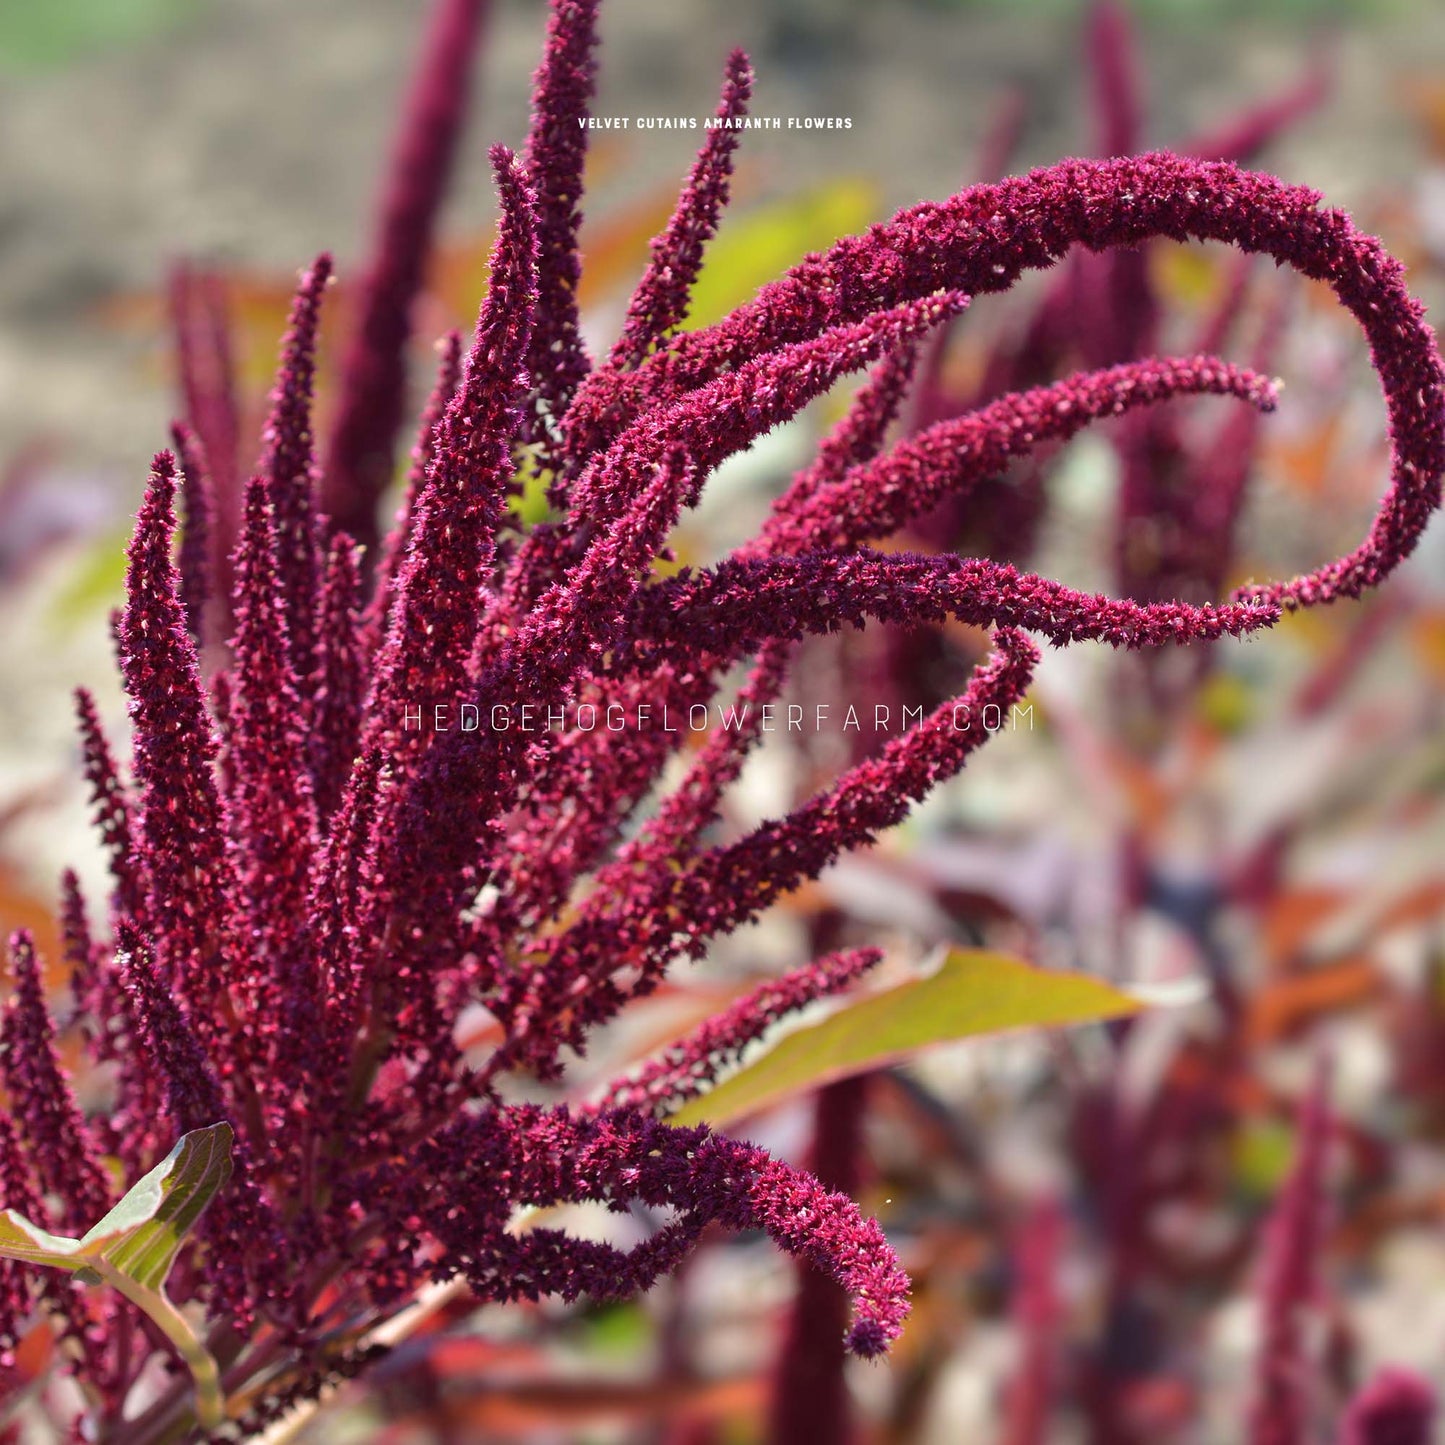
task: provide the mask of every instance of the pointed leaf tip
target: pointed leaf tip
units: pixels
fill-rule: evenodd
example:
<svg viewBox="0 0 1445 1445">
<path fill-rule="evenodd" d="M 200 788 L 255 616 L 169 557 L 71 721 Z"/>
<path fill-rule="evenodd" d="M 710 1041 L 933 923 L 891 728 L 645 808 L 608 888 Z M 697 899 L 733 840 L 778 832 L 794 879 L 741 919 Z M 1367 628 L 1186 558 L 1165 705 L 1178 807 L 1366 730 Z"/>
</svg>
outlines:
<svg viewBox="0 0 1445 1445">
<path fill-rule="evenodd" d="M 839 1009 L 820 1022 L 785 1035 L 774 1048 L 668 1118 L 673 1124 L 722 1126 L 824 1084 L 896 1063 L 932 1045 L 1023 1028 L 1055 1027 L 1124 1016 L 1142 1011 L 1146 1002 L 1087 975 L 1046 971 L 1000 953 L 952 949 L 936 973 L 859 999 Z"/>
<path fill-rule="evenodd" d="M 231 1177 L 233 1130 L 225 1121 L 183 1135 L 166 1158 L 132 1187 L 114 1208 L 79 1241 L 85 1253 L 102 1256 L 114 1267 L 147 1289 L 160 1289 L 185 1238 L 207 1206 Z"/>
</svg>

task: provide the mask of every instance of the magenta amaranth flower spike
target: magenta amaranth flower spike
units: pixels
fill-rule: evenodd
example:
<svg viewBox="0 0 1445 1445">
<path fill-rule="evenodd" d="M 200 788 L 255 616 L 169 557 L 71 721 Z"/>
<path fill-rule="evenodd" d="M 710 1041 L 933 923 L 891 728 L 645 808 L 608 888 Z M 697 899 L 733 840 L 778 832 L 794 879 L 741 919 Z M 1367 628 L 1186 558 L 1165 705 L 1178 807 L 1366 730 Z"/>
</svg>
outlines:
<svg viewBox="0 0 1445 1445">
<path fill-rule="evenodd" d="M 476 8 L 442 0 L 412 134 L 423 169 L 396 191 L 360 345 L 370 351 L 343 388 L 355 423 L 318 477 L 310 441 L 311 372 L 324 262 L 303 280 L 282 358 L 260 473 L 242 503 L 205 307 L 186 312 L 187 379 L 230 561 L 214 570 L 204 630 L 199 535 L 176 551 L 176 460 L 159 454 L 136 527 L 117 642 L 132 724 L 130 769 L 116 767 L 89 699 L 81 697 L 84 764 L 115 887 L 104 916 L 89 920 L 77 884 L 67 882 L 64 931 L 86 1049 L 112 1066 L 110 1112 L 82 1123 L 58 1068 L 29 950 L 8 1012 L 10 1115 L 0 1123 L 0 1181 L 15 1206 L 76 1220 L 103 1196 L 100 1150 L 138 1179 L 184 1131 L 226 1120 L 234 1131 L 236 1169 L 172 1276 L 177 1301 L 199 1320 L 247 1431 L 371 1360 L 385 1326 L 430 1282 L 459 1279 L 480 1302 L 642 1290 L 714 1226 L 763 1231 L 849 1295 L 848 1347 L 874 1356 L 899 1335 L 909 1286 L 883 1232 L 840 1193 L 754 1147 L 657 1117 L 711 1081 L 778 1017 L 851 984 L 877 952 L 852 948 L 763 984 L 629 1078 L 561 1093 L 591 1031 L 840 857 L 899 822 L 988 739 L 983 713 L 1023 697 L 1044 640 L 1152 647 L 1248 633 L 1292 608 L 1354 595 L 1379 582 L 1410 552 L 1439 498 L 1445 451 L 1441 362 L 1397 262 L 1313 194 L 1229 165 L 1161 155 L 1069 162 L 915 207 L 800 264 L 713 327 L 678 335 L 698 257 L 727 195 L 733 135 L 708 136 L 608 363 L 591 372 L 577 317 L 581 183 L 596 30 L 596 0 L 555 0 L 525 162 L 493 150 L 502 219 L 471 351 L 446 343 L 400 516 L 381 556 L 359 557 L 389 465 L 405 320 L 455 127 Z M 969 303 L 1084 249 L 1113 253 L 1158 237 L 1220 241 L 1326 282 L 1364 329 L 1390 414 L 1392 479 L 1366 541 L 1343 559 L 1224 599 L 1093 595 L 985 558 L 895 550 L 897 531 L 1099 420 L 1206 393 L 1269 410 L 1274 384 L 1215 357 L 1136 359 L 1050 381 L 1057 309 L 974 410 L 887 445 L 924 345 Z M 800 638 L 876 621 L 912 629 L 948 618 L 992 630 L 992 656 L 917 724 L 749 832 L 728 824 L 728 791 L 762 728 L 742 715 L 684 759 L 677 729 L 548 727 L 550 715 L 750 707 L 780 697 Z M 813 463 L 783 492 L 761 534 L 713 566 L 660 576 L 675 527 L 719 466 L 851 374 L 869 376 Z M 109 1445 L 156 1445 L 193 1429 L 190 1384 L 155 1370 L 153 1343 L 118 1305 L 80 1318 L 73 1289 L 45 1282 L 43 1298 L 74 1338 L 95 1409 L 81 1427 Z M 575 1201 L 670 1213 L 632 1252 L 572 1238 L 526 1212 Z M 508 508 L 520 480 L 549 472 L 555 514 L 533 527 Z M 23 1329 L 30 1287 L 0 1273 L 0 1349 Z M 729 60 L 719 115 L 742 116 L 750 75 L 740 54 Z M 90 1144 L 39 1167 L 61 1125 Z M 516 1102 L 518 1088 L 554 1087 L 548 1106 Z"/>
<path fill-rule="evenodd" d="M 311 422 L 316 344 L 322 297 L 332 274 L 331 257 L 323 253 L 302 277 L 292 307 L 263 438 L 263 453 L 259 469 L 274 516 L 274 554 L 282 601 L 280 615 L 285 620 L 297 695 L 306 695 L 315 666 L 322 545 L 316 507 L 316 483 Z M 243 527 L 249 526 L 250 492 Z"/>
<path fill-rule="evenodd" d="M 539 246 L 539 307 L 527 359 L 533 390 L 533 410 L 526 424 L 524 438 L 541 443 L 544 455 L 555 459 L 559 454 L 555 442 L 574 392 L 592 367 L 581 337 L 577 293 L 582 268 L 578 240 L 590 104 L 595 90 L 598 0 L 553 0 L 544 56 L 535 77 L 532 121 L 522 163 L 537 198 Z"/>
<path fill-rule="evenodd" d="M 174 530 L 175 463 L 170 453 L 159 453 L 129 552 L 128 601 L 121 624 L 122 668 L 134 729 L 133 760 L 141 800 L 139 860 L 147 879 L 146 923 L 154 932 L 163 973 L 212 1025 L 209 1010 L 227 986 L 224 966 L 228 913 L 235 894 L 214 767 L 216 746 L 193 641 L 187 631 L 176 569 L 171 557 Z"/>
<path fill-rule="evenodd" d="M 140 922 L 144 918 L 146 884 L 134 835 L 131 804 L 121 780 L 93 698 L 83 687 L 75 693 L 85 775 L 89 786 L 95 826 L 106 848 L 115 889 L 114 908 L 118 914 Z"/>
<path fill-rule="evenodd" d="M 15 1349 L 28 1322 L 33 1291 L 31 1271 L 15 1261 L 0 1259 L 0 1371 L 8 1372 L 15 1365 Z M 0 1207 L 12 1208 L 32 1219 L 40 1215 L 39 1201 L 14 1126 L 7 1114 L 0 1113 Z"/>
<path fill-rule="evenodd" d="M 411 539 L 395 587 L 370 702 L 372 727 L 363 733 L 363 743 L 389 737 L 392 750 L 420 742 L 420 732 L 405 734 L 403 712 L 415 698 L 451 707 L 460 703 L 492 571 L 497 537 L 512 473 L 511 451 L 525 393 L 524 365 L 537 299 L 537 227 L 535 199 L 516 160 L 501 146 L 491 154 L 503 207 L 490 284 L 465 372 L 440 424 L 441 445 L 432 458 L 411 524 Z"/>
<path fill-rule="evenodd" d="M 237 589 L 234 692 L 227 753 L 234 779 L 225 801 L 232 832 L 236 887 L 251 902 L 247 948 L 251 960 L 247 985 L 255 991 L 242 1005 L 268 1034 L 267 1062 L 260 1074 L 278 1109 L 294 1105 L 301 1082 L 298 1076 L 317 1023 L 306 911 L 311 861 L 318 844 L 318 820 L 304 716 L 293 661 L 288 620 L 289 589 L 279 560 L 283 541 L 268 482 L 255 477 L 247 491 L 245 526 L 236 558 Z"/>
<path fill-rule="evenodd" d="M 316 665 L 312 690 L 312 730 L 310 755 L 316 805 L 323 816 L 328 816 L 337 804 L 357 753 L 367 643 L 362 606 L 361 550 L 346 533 L 337 531 L 330 538 L 318 603 L 320 624 Z"/>
<path fill-rule="evenodd" d="M 672 1207 L 684 1216 L 677 1228 L 693 1233 L 707 1223 L 766 1232 L 781 1247 L 835 1277 L 851 1294 L 855 1312 L 846 1337 L 855 1353 L 871 1358 L 898 1335 L 906 1310 L 907 1283 L 876 1223 L 863 1219 L 849 1200 L 751 1146 L 695 1128 L 672 1128 L 634 1111 L 582 1116 L 521 1105 L 486 1117 L 462 1119 L 420 1149 L 416 1166 L 391 1184 L 406 1197 L 423 1174 L 434 1172 L 456 1181 L 456 1199 L 408 1200 L 415 1212 L 449 1247 L 445 1271 L 463 1271 L 491 1297 L 534 1298 L 543 1293 L 625 1295 L 647 1287 L 676 1257 L 660 1262 L 646 1244 L 630 1255 L 607 1246 L 582 1249 L 547 1229 L 514 1237 L 495 1229 L 497 1204 L 635 1200 L 652 1207 Z M 482 1208 L 457 1208 L 458 1201 L 477 1201 Z"/>
<path fill-rule="evenodd" d="M 937 423 L 873 463 L 846 470 L 821 487 L 813 469 L 803 472 L 775 507 L 757 542 L 744 547 L 739 554 L 760 556 L 815 547 L 844 547 L 890 535 L 949 495 L 958 496 L 1049 442 L 1067 440 L 1092 422 L 1185 395 L 1233 395 L 1266 412 L 1275 409 L 1275 386 L 1260 374 L 1203 356 L 1140 362 L 1077 375 L 1048 387 L 1007 395 L 953 420 Z"/>
<path fill-rule="evenodd" d="M 177 562 L 181 577 L 181 595 L 189 630 L 199 649 L 206 643 L 205 610 L 212 591 L 212 580 L 217 571 L 211 552 L 215 530 L 215 504 L 200 439 L 191 427 L 181 421 L 172 425 L 172 440 L 180 472 L 183 513 L 182 541 Z"/>
<path fill-rule="evenodd" d="M 324 511 L 338 526 L 370 549 L 377 540 L 376 507 L 392 479 L 395 438 L 404 418 L 406 383 L 406 350 L 412 328 L 412 307 L 419 293 L 466 114 L 470 69 L 490 0 L 435 0 L 383 193 L 375 251 L 369 263 L 361 312 L 343 367 L 340 394 L 330 435 L 321 494 Z"/>
<path fill-rule="evenodd" d="M 1386 1369 L 1381 1371 L 1350 1401 L 1336 1445 L 1429 1445 L 1434 1438 L 1434 1423 L 1437 1413 L 1436 1393 L 1426 1381 L 1403 1369 Z"/>
<path fill-rule="evenodd" d="M 21 1125 L 44 1190 L 62 1201 L 61 1226 L 79 1233 L 104 1214 L 112 1202 L 109 1182 L 72 1092 L 70 1082 L 56 1052 L 54 1025 L 43 994 L 43 985 L 30 933 L 20 930 L 9 941 L 10 967 L 15 989 L 0 1025 L 0 1072 L 16 1119 Z"/>
<path fill-rule="evenodd" d="M 366 611 L 364 645 L 373 651 L 384 634 L 387 610 L 411 539 L 417 504 L 435 453 L 443 418 L 459 383 L 462 360 L 462 340 L 460 332 L 453 330 L 439 344 L 439 359 L 434 386 L 422 415 L 403 494 L 403 503 L 384 542 L 376 567 L 374 588 Z"/>
<path fill-rule="evenodd" d="M 1313 1371 L 1303 1344 L 1303 1314 L 1315 1301 L 1319 1285 L 1319 1258 L 1327 1219 L 1326 1176 L 1331 1128 L 1327 1099 L 1330 1069 L 1322 1064 L 1300 1115 L 1298 1153 L 1269 1219 L 1264 1245 L 1262 1289 L 1263 1339 L 1259 1354 L 1256 1393 L 1249 1424 L 1249 1445 L 1304 1445 L 1312 1436 L 1310 1397 Z"/>
<path fill-rule="evenodd" d="M 707 134 L 667 228 L 652 243 L 652 259 L 629 303 L 625 327 L 609 355 L 608 366 L 625 369 L 635 366 L 674 332 L 686 315 L 691 289 L 701 267 L 703 249 L 716 230 L 722 210 L 729 198 L 733 156 L 738 142 L 737 124 L 745 114 L 752 87 L 752 69 L 745 53 L 737 49 L 729 58 L 720 102 L 715 115 L 716 126 Z"/>
</svg>

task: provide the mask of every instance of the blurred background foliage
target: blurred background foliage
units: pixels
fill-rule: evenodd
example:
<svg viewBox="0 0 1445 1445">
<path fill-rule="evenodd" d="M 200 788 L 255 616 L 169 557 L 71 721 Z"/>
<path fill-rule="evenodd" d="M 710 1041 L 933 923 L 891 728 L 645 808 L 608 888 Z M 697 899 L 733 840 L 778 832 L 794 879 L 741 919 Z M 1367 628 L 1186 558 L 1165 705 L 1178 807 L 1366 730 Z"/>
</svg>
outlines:
<svg viewBox="0 0 1445 1445">
<path fill-rule="evenodd" d="M 145 39 L 158 39 L 202 10 L 207 0 L 52 0 L 40 5 L 23 0 L 0 0 L 0 65 L 12 72 L 58 66 L 78 56 L 117 47 Z"/>
<path fill-rule="evenodd" d="M 814 930 L 837 915 L 907 957 L 941 945 L 984 944 L 1120 981 L 1207 979 L 1210 1001 L 1121 1027 L 963 1047 L 879 1074 L 871 1087 L 865 1201 L 907 1242 L 919 1312 L 892 1370 L 850 1377 L 871 1440 L 932 1442 L 992 1429 L 1018 1355 L 1019 1222 L 1042 1197 L 1067 1201 L 1055 1345 L 1064 1379 L 1088 1385 L 1102 1339 L 1118 1352 L 1114 1415 L 1137 1439 L 1236 1441 L 1253 1342 L 1248 1303 L 1253 1234 L 1292 1158 L 1295 1106 L 1321 1040 L 1337 1051 L 1342 1137 L 1324 1394 L 1333 1402 L 1379 1361 L 1399 1357 L 1445 1381 L 1445 1109 L 1440 1106 L 1445 960 L 1445 616 L 1438 523 L 1423 556 L 1384 596 L 1289 621 L 1270 637 L 1217 651 L 1198 677 L 1160 682 L 1098 648 L 1049 659 L 1035 694 L 1037 729 L 996 739 L 959 783 L 885 845 L 800 894 L 697 978 L 682 976 L 635 1032 L 600 1049 L 598 1071 L 647 1050 L 754 971 L 795 961 Z M 391 119 L 422 11 L 420 0 L 321 0 L 225 5 L 189 0 L 0 0 L 0 697 L 0 924 L 29 926 L 56 959 L 50 898 L 59 865 L 96 859 L 75 774 L 68 688 L 112 685 L 104 618 L 118 597 L 127 520 L 173 407 L 163 278 L 167 263 L 188 256 L 224 277 L 253 436 L 295 271 L 323 246 L 339 253 L 341 279 L 329 300 L 321 393 L 345 332 Z M 708 114 L 727 46 L 746 44 L 759 71 L 757 113 L 851 115 L 850 131 L 748 135 L 736 195 L 695 296 L 692 322 L 713 321 L 799 257 L 907 202 L 962 185 L 1000 109 L 1020 97 L 1022 122 L 1010 169 L 1092 147 L 1081 39 L 1084 7 L 1070 0 L 608 0 L 598 114 Z M 746 1442 L 759 1438 L 772 1338 L 757 1322 L 782 1316 L 792 1276 L 768 1250 L 747 1242 L 710 1253 L 645 1303 L 474 1316 L 457 1301 L 440 1308 L 315 1438 Z M 1266 164 L 1350 207 L 1410 264 L 1414 289 L 1436 300 L 1445 271 L 1445 10 L 1416 0 L 1136 0 L 1150 145 L 1214 127 L 1296 79 L 1321 40 L 1331 59 L 1329 95 L 1270 149 Z M 1289 292 L 1286 405 L 1264 428 L 1231 582 L 1316 562 L 1354 540 L 1384 480 L 1379 402 L 1353 332 L 1312 287 Z M 465 163 L 417 322 L 419 376 L 428 339 L 474 314 L 492 228 L 481 146 L 519 137 L 544 11 L 538 0 L 497 0 Z M 657 131 L 597 139 L 591 167 L 583 306 L 594 337 L 609 338 L 697 137 Z M 1052 459 L 1033 564 L 1076 583 L 1108 580 L 1119 464 L 1097 436 Z M 834 397 L 728 471 L 678 542 L 679 561 L 707 559 L 744 534 L 844 401 Z M 1221 254 L 1161 245 L 1148 252 L 1149 275 L 1180 338 L 1194 335 L 1231 283 Z M 1042 290 L 971 311 L 943 359 L 944 392 L 965 398 Z M 779 749 L 748 774 L 733 820 L 761 815 L 823 764 Z M 750 1129 L 786 1153 L 805 1154 L 812 1115 L 796 1101 Z M 954 628 L 926 639 L 917 675 L 977 652 L 978 637 Z M 1150 1254 L 1120 1286 L 1116 1233 L 1125 1224 L 1148 1234 Z M 1220 414 L 1204 409 L 1191 436 L 1207 454 Z"/>
</svg>

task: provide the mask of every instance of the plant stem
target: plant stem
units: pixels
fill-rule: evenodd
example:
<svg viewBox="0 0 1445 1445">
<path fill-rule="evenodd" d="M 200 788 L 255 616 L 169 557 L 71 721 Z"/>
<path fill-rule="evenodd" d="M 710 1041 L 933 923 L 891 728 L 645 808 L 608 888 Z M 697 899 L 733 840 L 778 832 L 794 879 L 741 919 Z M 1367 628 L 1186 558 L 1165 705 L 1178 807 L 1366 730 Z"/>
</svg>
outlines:
<svg viewBox="0 0 1445 1445">
<path fill-rule="evenodd" d="M 215 1359 L 181 1313 L 162 1292 L 144 1287 L 102 1257 L 92 1261 L 92 1266 L 103 1279 L 145 1313 L 165 1335 L 189 1368 L 193 1377 L 196 1415 L 202 1427 L 210 1431 L 218 1428 L 225 1420 L 225 1397 L 221 1387 L 220 1373 Z"/>
</svg>

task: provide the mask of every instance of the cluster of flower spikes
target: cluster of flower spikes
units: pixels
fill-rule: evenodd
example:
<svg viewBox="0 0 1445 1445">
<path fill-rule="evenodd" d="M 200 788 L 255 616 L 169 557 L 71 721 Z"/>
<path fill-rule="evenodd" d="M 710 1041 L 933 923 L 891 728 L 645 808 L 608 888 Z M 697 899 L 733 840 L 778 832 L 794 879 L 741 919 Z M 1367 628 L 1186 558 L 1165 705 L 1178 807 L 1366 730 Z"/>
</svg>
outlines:
<svg viewBox="0 0 1445 1445">
<path fill-rule="evenodd" d="M 131 776 L 123 778 L 88 698 L 81 705 L 85 760 L 115 881 L 103 937 L 74 877 L 66 878 L 65 937 L 93 1055 L 114 1065 L 114 1107 L 86 1121 L 69 1095 L 23 937 L 3 1065 L 14 1118 L 0 1136 L 5 1196 L 59 1227 L 109 1202 L 108 1153 L 135 1178 L 182 1132 L 226 1117 L 236 1129 L 235 1173 L 175 1279 L 218 1323 L 211 1340 L 229 1382 L 355 1318 L 379 1317 L 426 1281 L 460 1276 L 485 1300 L 637 1292 L 675 1264 L 709 1223 L 761 1231 L 839 1281 L 853 1298 L 850 1348 L 876 1356 L 901 1330 L 908 1283 L 878 1224 L 801 1172 L 740 1141 L 665 1120 L 780 1014 L 850 985 L 877 955 L 833 955 L 769 985 L 588 1106 L 507 1103 L 508 1072 L 560 1078 L 565 1054 L 688 957 L 905 816 L 911 804 L 959 770 L 986 734 L 953 727 L 954 706 L 1007 708 L 1026 691 L 1042 640 L 1138 647 L 1249 633 L 1294 607 L 1358 595 L 1406 557 L 1439 500 L 1445 448 L 1441 362 L 1398 263 L 1311 192 L 1224 164 L 1164 154 L 1058 165 L 917 206 L 800 264 L 714 327 L 680 334 L 692 278 L 727 195 L 735 131 L 711 129 L 607 360 L 593 365 L 579 332 L 577 235 L 596 0 L 555 0 L 526 152 L 492 151 L 502 218 L 473 344 L 446 343 L 398 518 L 374 561 L 324 515 L 310 419 L 314 344 L 329 261 L 304 275 L 285 342 L 260 464 L 243 497 L 230 598 L 217 598 L 203 524 L 221 514 L 196 436 L 157 457 L 129 553 L 128 598 L 115 630 L 133 732 Z M 967 304 L 1083 247 L 1102 252 L 1160 237 L 1223 241 L 1327 283 L 1364 329 L 1389 412 L 1394 472 L 1369 534 L 1356 550 L 1312 573 L 1205 604 L 1092 596 L 996 562 L 870 548 L 927 509 L 1096 420 L 1207 392 L 1268 409 L 1276 393 L 1265 377 L 1207 355 L 1122 363 L 999 399 L 885 450 L 886 436 L 927 338 Z M 950 702 L 787 815 L 719 843 L 712 824 L 757 731 L 716 731 L 687 762 L 682 782 L 635 831 L 626 826 L 673 760 L 676 733 L 418 729 L 406 720 L 461 706 L 688 705 L 712 697 L 742 660 L 754 658 L 746 696 L 774 697 L 798 639 L 870 620 L 917 622 L 948 616 L 993 630 L 994 652 Z M 870 372 L 845 417 L 751 543 L 715 567 L 659 578 L 653 563 L 712 470 L 851 373 Z M 671 1210 L 673 1218 L 633 1251 L 512 1225 L 520 1209 L 583 1201 Z M 97 1389 L 122 1392 L 141 1355 L 119 1306 L 80 1305 L 61 1298 Z M 509 506 L 524 452 L 550 474 L 551 518 L 527 529 Z M 461 1014 L 480 1003 L 497 1023 L 487 1056 L 459 1045 Z M 744 57 L 728 62 L 719 114 L 742 114 L 751 83 Z M 12 1340 L 29 1305 L 26 1280 L 6 1274 L 0 1328 Z M 203 670 L 207 613 L 235 617 L 223 664 Z M 191 535 L 177 547 L 179 492 Z"/>
<path fill-rule="evenodd" d="M 1210 430 L 1211 444 L 1200 445 L 1185 426 L 1190 406 L 1139 411 L 1107 434 L 1121 467 L 1115 547 L 1118 593 L 1151 601 L 1180 596 L 1199 601 L 1221 591 L 1257 448 L 1262 417 L 1257 409 L 1239 408 Z M 1047 380 L 1067 366 L 1103 367 L 1157 352 L 1167 315 L 1147 249 L 1127 248 L 1101 252 L 1076 251 L 1056 270 L 1031 313 L 1000 330 L 982 356 L 977 381 L 960 397 L 946 379 L 945 344 L 934 345 L 920 370 L 908 420 L 917 428 Z M 1137 39 L 1127 8 L 1114 0 L 1092 0 L 1084 17 L 1084 46 L 1092 110 L 1093 155 L 1126 156 L 1144 150 L 1145 108 Z M 1046 451 L 1015 468 L 1002 482 L 986 489 L 989 505 L 979 506 L 974 498 L 948 498 L 914 530 L 936 550 L 978 550 L 1016 560 L 1032 549 L 1044 505 L 1045 478 L 1051 458 Z M 1243 112 L 1226 125 L 1184 136 L 1169 148 L 1182 156 L 1250 164 L 1285 129 L 1321 102 L 1329 89 L 1329 68 L 1318 54 L 1300 79 L 1283 92 Z M 1251 308 L 1252 258 L 1235 255 L 1216 303 L 1199 326 L 1192 348 L 1213 354 L 1243 326 Z M 979 180 L 995 180 L 1018 143 L 1022 96 L 1002 109 L 981 150 L 976 168 Z M 1286 311 L 1280 300 L 1262 308 L 1252 365 L 1263 371 L 1272 367 Z"/>
</svg>

